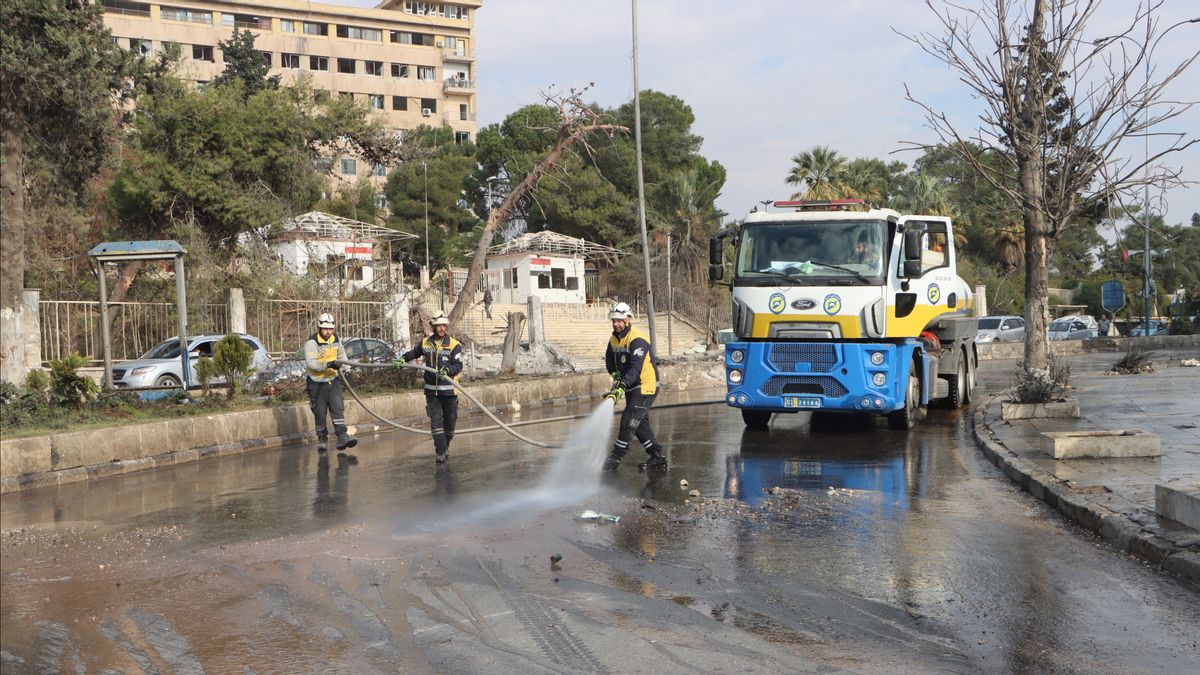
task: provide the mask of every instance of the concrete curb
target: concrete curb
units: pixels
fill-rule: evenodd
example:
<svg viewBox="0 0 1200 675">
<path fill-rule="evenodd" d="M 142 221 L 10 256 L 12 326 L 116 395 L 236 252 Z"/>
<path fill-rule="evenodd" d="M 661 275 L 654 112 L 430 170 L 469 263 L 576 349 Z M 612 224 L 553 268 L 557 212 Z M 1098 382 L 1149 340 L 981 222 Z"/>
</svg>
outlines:
<svg viewBox="0 0 1200 675">
<path fill-rule="evenodd" d="M 1075 524 L 1098 535 L 1122 551 L 1162 566 L 1165 570 L 1200 584 L 1200 552 L 1193 546 L 1185 548 L 1145 530 L 1142 526 L 1126 516 L 1112 511 L 1083 494 L 1073 492 L 1066 482 L 1008 450 L 990 427 L 986 418 L 989 409 L 999 405 L 1000 396 L 993 396 L 974 411 L 972 429 L 977 445 L 984 455 L 1011 480 L 1035 497 L 1057 510 Z"/>
<path fill-rule="evenodd" d="M 138 424 L 0 441 L 0 494 L 32 490 L 216 457 L 316 441 L 307 404 L 297 404 L 279 408 L 265 408 L 214 415 L 180 418 Z M 498 413 L 577 403 L 596 398 L 612 383 L 607 372 L 569 374 L 562 377 L 475 383 L 472 393 L 493 412 Z M 694 357 L 662 365 L 667 388 L 682 391 L 698 380 L 703 387 L 723 385 L 723 363 Z M 424 397 L 419 389 L 364 398 L 368 405 L 382 416 L 409 426 L 419 426 L 424 417 Z M 392 429 L 371 417 L 347 396 L 346 417 L 353 433 L 363 435 Z"/>
</svg>

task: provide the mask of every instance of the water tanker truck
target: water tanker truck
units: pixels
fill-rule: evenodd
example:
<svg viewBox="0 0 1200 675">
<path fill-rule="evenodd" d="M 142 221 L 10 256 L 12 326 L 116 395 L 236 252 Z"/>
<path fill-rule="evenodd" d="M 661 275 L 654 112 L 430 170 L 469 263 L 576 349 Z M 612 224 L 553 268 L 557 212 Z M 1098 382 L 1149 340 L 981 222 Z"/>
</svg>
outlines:
<svg viewBox="0 0 1200 675">
<path fill-rule="evenodd" d="M 754 210 L 739 224 L 720 230 L 710 243 L 710 280 L 724 280 L 726 243 L 732 243 L 732 340 L 725 345 L 726 404 L 739 409 L 747 427 L 765 430 L 774 414 L 810 411 L 816 415 L 852 413 L 885 415 L 891 429 L 910 430 L 931 402 L 954 408 L 967 404 L 973 396 L 977 361 L 972 293 L 957 273 L 952 223 L 947 217 L 906 215 L 887 209 L 867 209 L 860 200 L 776 201 L 773 209 Z"/>
</svg>

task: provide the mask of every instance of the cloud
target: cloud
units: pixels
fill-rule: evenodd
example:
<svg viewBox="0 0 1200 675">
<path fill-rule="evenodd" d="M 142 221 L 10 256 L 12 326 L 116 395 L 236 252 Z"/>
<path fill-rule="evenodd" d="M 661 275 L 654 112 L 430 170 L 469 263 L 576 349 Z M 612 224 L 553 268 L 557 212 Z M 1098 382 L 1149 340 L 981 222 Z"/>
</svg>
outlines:
<svg viewBox="0 0 1200 675">
<path fill-rule="evenodd" d="M 691 106 L 696 116 L 695 131 L 705 139 L 702 154 L 725 165 L 729 176 L 718 206 L 739 218 L 761 199 L 787 197 L 793 189 L 783 183 L 793 155 L 816 145 L 830 145 L 846 155 L 913 161 L 917 153 L 901 152 L 904 141 L 930 142 L 934 138 L 919 107 L 904 100 L 906 86 L 967 130 L 976 127 L 979 105 L 953 73 L 896 32 L 936 31 L 938 26 L 924 3 L 856 0 L 831 3 L 783 2 L 776 0 L 643 0 L 639 5 L 640 87 L 677 95 Z M 541 101 L 541 90 L 596 83 L 588 98 L 610 108 L 632 98 L 630 3 L 587 0 L 495 0 L 476 11 L 479 125 L 497 122 L 522 105 Z M 1197 25 L 1179 27 L 1159 47 L 1162 61 L 1183 58 L 1196 42 Z M 1200 189 L 1171 191 L 1168 222 L 1185 222 L 1200 206 Z M 1131 10 L 1127 3 L 1115 3 L 1096 18 L 1097 35 L 1118 27 Z M 1188 17 L 1195 7 L 1181 0 L 1168 0 L 1160 13 L 1165 26 Z M 1190 180 L 1199 180 L 1200 146 L 1172 158 Z M 1200 91 L 1199 66 L 1180 79 L 1170 92 L 1178 99 Z M 1200 109 L 1194 109 L 1170 124 L 1172 130 L 1200 132 Z"/>
</svg>

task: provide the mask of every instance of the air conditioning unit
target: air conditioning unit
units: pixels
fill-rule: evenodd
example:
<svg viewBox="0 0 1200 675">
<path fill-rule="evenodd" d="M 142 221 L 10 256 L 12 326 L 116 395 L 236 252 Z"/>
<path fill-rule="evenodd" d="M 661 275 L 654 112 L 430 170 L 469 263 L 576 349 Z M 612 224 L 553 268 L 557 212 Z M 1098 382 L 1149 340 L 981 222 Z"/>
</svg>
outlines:
<svg viewBox="0 0 1200 675">
<path fill-rule="evenodd" d="M 439 48 L 444 46 L 444 42 L 442 41 L 437 41 L 436 44 L 437 48 L 438 46 Z"/>
<path fill-rule="evenodd" d="M 433 113 L 431 109 L 427 108 L 422 108 L 421 112 L 422 116 L 427 117 L 431 116 Z"/>
</svg>

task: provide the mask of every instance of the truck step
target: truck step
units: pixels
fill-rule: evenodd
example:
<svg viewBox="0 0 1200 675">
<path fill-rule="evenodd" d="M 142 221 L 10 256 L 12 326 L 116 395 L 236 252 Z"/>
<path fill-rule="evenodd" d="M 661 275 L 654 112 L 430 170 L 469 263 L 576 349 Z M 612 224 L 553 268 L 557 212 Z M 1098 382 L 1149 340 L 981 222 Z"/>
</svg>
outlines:
<svg viewBox="0 0 1200 675">
<path fill-rule="evenodd" d="M 949 396 L 949 383 L 947 380 L 940 378 L 935 378 L 935 383 L 933 391 L 930 397 L 931 400 L 943 399 Z"/>
</svg>

